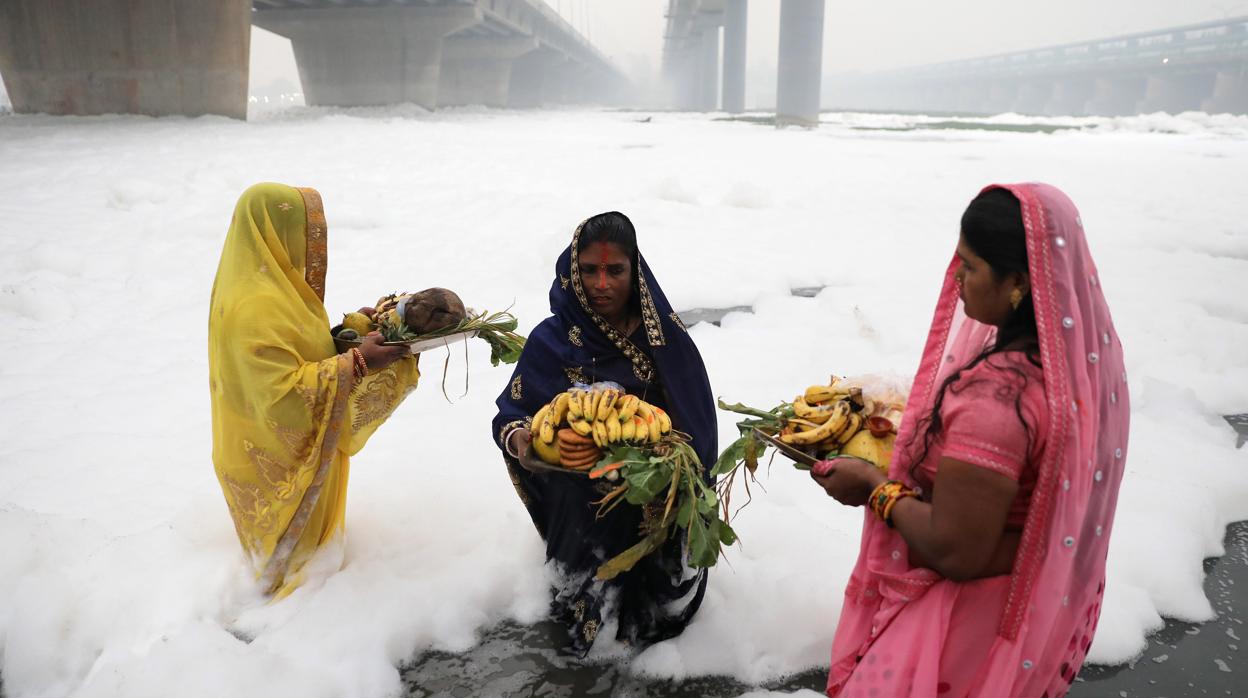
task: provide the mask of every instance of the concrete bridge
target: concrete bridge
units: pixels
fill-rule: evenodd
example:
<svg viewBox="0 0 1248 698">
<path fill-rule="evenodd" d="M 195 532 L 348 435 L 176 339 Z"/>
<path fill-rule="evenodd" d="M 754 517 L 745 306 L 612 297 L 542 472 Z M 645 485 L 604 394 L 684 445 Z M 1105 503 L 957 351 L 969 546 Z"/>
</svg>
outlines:
<svg viewBox="0 0 1248 698">
<path fill-rule="evenodd" d="M 720 108 L 720 29 L 723 35 L 722 109 L 730 113 L 744 112 L 747 5 L 747 0 L 669 0 L 664 41 L 663 68 L 673 107 L 690 110 L 714 111 Z M 821 73 L 825 0 L 781 0 L 777 95 L 777 123 L 817 124 L 820 105 Z"/>
<path fill-rule="evenodd" d="M 63 114 L 139 113 L 144 114 L 215 114 L 246 118 L 251 24 L 290 38 L 309 105 L 360 106 L 410 102 L 429 108 L 467 104 L 520 107 L 607 99 L 626 84 L 624 76 L 607 58 L 541 0 L 0 0 L 0 72 L 16 112 Z"/>
<path fill-rule="evenodd" d="M 840 108 L 898 111 L 929 111 L 991 114 L 1009 112 L 1037 115 L 1090 115 L 1113 116 L 1162 111 L 1173 113 L 1192 110 L 1248 114 L 1248 16 L 1224 20 L 907 69 L 856 76 L 840 76 L 830 81 L 829 105 Z"/>
</svg>

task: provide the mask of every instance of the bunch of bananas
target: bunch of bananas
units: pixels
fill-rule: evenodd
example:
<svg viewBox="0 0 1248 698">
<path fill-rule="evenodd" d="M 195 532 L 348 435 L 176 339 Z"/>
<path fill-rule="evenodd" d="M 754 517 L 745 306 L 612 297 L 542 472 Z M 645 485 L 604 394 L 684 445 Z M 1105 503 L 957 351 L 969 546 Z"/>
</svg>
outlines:
<svg viewBox="0 0 1248 698">
<path fill-rule="evenodd" d="M 559 394 L 534 415 L 531 426 L 532 442 L 538 457 L 546 463 L 576 470 L 588 470 L 599 460 L 604 450 L 617 443 L 656 443 L 672 430 L 672 421 L 664 410 L 615 388 L 590 386 L 590 389 L 573 389 Z"/>
<path fill-rule="evenodd" d="M 792 402 L 794 418 L 790 419 L 780 433 L 780 439 L 790 445 L 810 448 L 820 458 L 832 454 L 858 457 L 869 461 L 886 471 L 892 456 L 896 425 L 889 417 L 875 414 L 881 407 L 864 398 L 862 389 L 834 377 L 828 385 L 812 385 Z"/>
</svg>

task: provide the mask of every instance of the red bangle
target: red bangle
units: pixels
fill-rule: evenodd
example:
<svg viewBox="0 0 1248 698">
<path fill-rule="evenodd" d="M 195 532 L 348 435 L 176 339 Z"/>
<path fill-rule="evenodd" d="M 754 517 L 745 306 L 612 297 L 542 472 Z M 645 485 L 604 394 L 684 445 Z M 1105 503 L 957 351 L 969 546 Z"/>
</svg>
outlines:
<svg viewBox="0 0 1248 698">
<path fill-rule="evenodd" d="M 361 379 L 367 375 L 369 370 L 365 359 L 361 351 L 357 348 L 352 348 L 351 351 L 353 362 L 353 371 L 357 379 Z"/>
</svg>

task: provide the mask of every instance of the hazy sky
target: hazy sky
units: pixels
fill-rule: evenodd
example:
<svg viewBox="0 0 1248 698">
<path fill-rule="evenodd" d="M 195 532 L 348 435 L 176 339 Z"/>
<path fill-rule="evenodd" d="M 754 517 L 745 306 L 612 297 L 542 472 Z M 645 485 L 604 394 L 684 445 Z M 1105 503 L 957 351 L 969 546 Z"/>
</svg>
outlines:
<svg viewBox="0 0 1248 698">
<path fill-rule="evenodd" d="M 1010 51 L 1238 16 L 1248 15 L 1248 0 L 1048 0 L 1042 3 L 1011 0 L 882 0 L 848 3 L 831 1 L 826 4 L 824 72 L 867 71 Z M 545 0 L 637 79 L 648 80 L 659 70 L 666 0 Z M 750 0 L 747 57 L 753 79 L 774 69 L 777 53 L 780 0 Z M 259 29 L 253 31 L 252 85 L 258 90 L 280 76 L 298 80 L 288 43 Z"/>
</svg>

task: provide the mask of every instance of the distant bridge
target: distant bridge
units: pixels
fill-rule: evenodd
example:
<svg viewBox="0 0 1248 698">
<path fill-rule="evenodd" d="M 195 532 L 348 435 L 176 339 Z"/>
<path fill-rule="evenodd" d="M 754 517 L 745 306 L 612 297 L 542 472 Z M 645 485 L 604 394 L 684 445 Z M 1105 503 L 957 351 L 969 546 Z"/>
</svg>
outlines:
<svg viewBox="0 0 1248 698">
<path fill-rule="evenodd" d="M 747 0 L 669 0 L 663 54 L 664 74 L 673 107 L 690 110 L 714 111 L 720 108 L 720 27 L 723 31 L 722 109 L 730 113 L 741 113 L 745 107 L 745 63 L 747 35 Z M 808 125 L 817 123 L 820 104 L 821 73 L 825 0 L 781 0 L 777 93 L 777 122 Z"/>
<path fill-rule="evenodd" d="M 140 3 L 129 0 L 0 0 L 0 71 L 16 111 L 61 114 L 135 113 L 150 114 L 220 114 L 245 119 L 251 24 L 290 38 L 307 100 L 309 104 L 347 106 L 380 105 L 411 102 L 431 109 L 448 105 L 529 106 L 605 99 L 625 84 L 624 76 L 600 51 L 541 0 L 150 0 Z"/>
<path fill-rule="evenodd" d="M 856 76 L 840 76 L 832 80 L 828 103 L 837 107 L 864 109 L 980 113 L 1012 112 L 1042 115 L 1121 115 L 1162 111 L 1174 113 L 1191 110 L 1248 114 L 1248 17 L 1236 18 L 1024 51 Z"/>
</svg>

